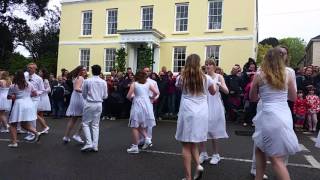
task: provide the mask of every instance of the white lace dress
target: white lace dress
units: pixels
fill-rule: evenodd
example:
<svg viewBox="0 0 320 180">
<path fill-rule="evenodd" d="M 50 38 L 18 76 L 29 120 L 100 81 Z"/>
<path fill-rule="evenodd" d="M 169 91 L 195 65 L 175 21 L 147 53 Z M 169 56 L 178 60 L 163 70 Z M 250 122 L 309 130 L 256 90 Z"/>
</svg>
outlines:
<svg viewBox="0 0 320 180">
<path fill-rule="evenodd" d="M 203 80 L 204 88 L 204 92 L 200 95 L 195 96 L 188 93 L 182 88 L 182 94 L 179 111 L 178 116 L 177 126 L 175 138 L 181 142 L 191 142 L 195 143 L 207 141 L 208 127 L 208 103 L 206 91 L 213 83 L 213 81 L 210 76 L 206 76 L 206 79 Z M 182 87 L 179 83 L 180 76 L 176 81 L 176 87 Z"/>
<path fill-rule="evenodd" d="M 0 87 L 0 111 L 8 111 L 6 112 L 10 111 L 12 103 L 12 101 L 7 99 L 8 91 L 9 91 L 9 87 Z"/>
<path fill-rule="evenodd" d="M 51 111 L 51 106 L 48 94 L 48 92 L 49 94 L 51 90 L 49 82 L 46 78 L 44 81 L 44 89 L 45 89 L 43 93 L 40 96 L 40 100 L 38 104 L 38 111 Z"/>
<path fill-rule="evenodd" d="M 282 90 L 275 90 L 265 81 L 259 88 L 260 99 L 261 98 L 257 108 L 257 114 L 253 120 L 255 127 L 255 132 L 252 137 L 256 146 L 261 150 L 268 156 L 284 156 L 294 154 L 300 150 L 300 149 L 297 137 L 293 129 L 293 123 L 291 113 L 287 101 L 288 93 L 288 89 Z M 261 77 L 261 72 L 258 72 L 260 75 Z M 287 75 L 288 78 L 288 72 Z"/>
<path fill-rule="evenodd" d="M 83 112 L 84 100 L 82 96 L 82 93 L 78 92 L 74 90 L 73 91 L 71 97 L 69 106 L 68 107 L 66 112 L 66 116 L 82 116 Z M 81 82 L 81 86 L 80 89 L 81 89 L 83 84 L 84 78 L 80 76 L 79 77 Z M 73 80 L 73 87 L 75 87 L 75 80 Z"/>
<path fill-rule="evenodd" d="M 207 90 L 208 104 L 208 117 L 209 115 L 208 124 L 208 139 L 214 139 L 227 138 L 229 137 L 226 131 L 226 126 L 225 111 L 224 107 L 219 90 L 219 86 L 216 86 L 216 94 L 212 96 Z M 213 83 L 216 84 L 219 82 L 219 77 L 222 75 L 216 74 L 215 73 L 215 77 L 213 79 Z"/>
<path fill-rule="evenodd" d="M 13 105 L 10 115 L 9 119 L 9 123 L 23 122 L 28 121 L 35 121 L 37 118 L 37 110 L 34 105 L 33 107 L 33 102 L 31 98 L 31 92 L 35 90 L 35 89 L 32 84 L 28 82 L 28 87 L 22 90 L 19 89 L 17 85 L 12 85 L 9 90 L 8 95 L 12 95 L 15 94 L 16 98 Z"/>
<path fill-rule="evenodd" d="M 136 127 L 134 128 L 141 127 L 148 128 L 152 127 L 156 125 L 154 116 L 152 103 L 151 103 L 149 95 L 149 91 L 151 84 L 146 82 L 145 84 L 141 84 L 135 81 L 134 86 L 134 96 L 131 108 L 129 122 L 129 127 Z"/>
</svg>

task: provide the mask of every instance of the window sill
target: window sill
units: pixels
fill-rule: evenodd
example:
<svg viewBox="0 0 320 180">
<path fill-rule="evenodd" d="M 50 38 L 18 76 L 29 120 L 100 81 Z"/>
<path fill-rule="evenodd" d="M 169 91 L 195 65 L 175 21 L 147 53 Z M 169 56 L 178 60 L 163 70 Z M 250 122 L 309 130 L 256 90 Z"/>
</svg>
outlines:
<svg viewBox="0 0 320 180">
<path fill-rule="evenodd" d="M 188 31 L 185 31 L 181 32 L 173 32 L 172 35 L 188 35 L 190 33 Z"/>
<path fill-rule="evenodd" d="M 117 34 L 109 34 L 102 36 L 105 38 L 110 38 L 119 37 L 119 35 Z"/>
<path fill-rule="evenodd" d="M 213 30 L 206 30 L 205 33 L 223 33 L 224 32 L 223 29 L 217 29 Z"/>
<path fill-rule="evenodd" d="M 94 36 L 90 35 L 80 35 L 79 38 L 92 38 Z"/>
</svg>

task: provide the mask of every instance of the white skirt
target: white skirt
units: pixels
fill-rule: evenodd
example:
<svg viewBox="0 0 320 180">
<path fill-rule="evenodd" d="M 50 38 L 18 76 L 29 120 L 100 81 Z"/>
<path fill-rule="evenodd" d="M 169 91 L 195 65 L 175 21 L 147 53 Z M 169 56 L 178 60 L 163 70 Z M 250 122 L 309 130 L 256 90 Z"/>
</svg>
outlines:
<svg viewBox="0 0 320 180">
<path fill-rule="evenodd" d="M 182 95 L 178 117 L 177 125 L 176 134 L 175 136 L 176 140 L 183 142 L 189 142 L 196 143 L 203 142 L 207 141 L 208 127 L 208 109 L 207 96 L 195 97 L 186 96 Z"/>
<path fill-rule="evenodd" d="M 12 100 L 7 99 L 8 89 L 7 91 L 5 90 L 0 90 L 0 111 L 10 111 L 12 103 Z"/>
<path fill-rule="evenodd" d="M 320 148 L 320 132 L 319 130 L 318 136 L 316 140 L 316 142 L 315 146 L 319 148 Z"/>
<path fill-rule="evenodd" d="M 129 124 L 128 126 L 130 127 L 139 128 L 137 127 L 149 128 L 153 127 L 156 125 L 153 111 L 153 107 L 150 100 L 148 96 L 145 96 L 141 97 L 134 97 L 132 104 L 130 113 Z"/>
<path fill-rule="evenodd" d="M 82 98 L 82 93 L 76 92 L 77 91 L 73 91 L 71 97 L 70 103 L 68 108 L 67 109 L 66 116 L 82 116 L 83 112 L 84 102 L 83 96 Z"/>
<path fill-rule="evenodd" d="M 262 104 L 259 108 L 257 114 L 253 120 L 255 127 L 255 132 L 252 137 L 256 146 L 268 156 L 270 157 L 275 156 L 283 156 L 295 154 L 295 153 L 300 151 L 300 149 L 297 137 L 293 129 L 293 123 L 291 113 L 289 108 L 287 102 L 271 103 L 262 103 Z"/>
<path fill-rule="evenodd" d="M 226 126 L 225 111 L 224 106 L 220 97 L 216 95 L 214 96 L 209 95 L 208 102 L 209 107 L 208 112 L 209 112 L 208 127 L 208 139 L 214 139 L 227 138 L 229 137 L 226 131 Z"/>
<path fill-rule="evenodd" d="M 48 94 L 46 92 L 44 95 L 43 93 L 40 97 L 40 101 L 39 101 L 37 110 L 41 112 L 47 111 L 51 111 L 51 106 Z"/>
<path fill-rule="evenodd" d="M 28 121 L 35 121 L 37 118 L 37 109 L 35 104 L 30 97 L 26 97 L 28 98 L 18 99 L 16 99 L 12 108 L 9 119 L 9 123 L 23 122 Z"/>
</svg>

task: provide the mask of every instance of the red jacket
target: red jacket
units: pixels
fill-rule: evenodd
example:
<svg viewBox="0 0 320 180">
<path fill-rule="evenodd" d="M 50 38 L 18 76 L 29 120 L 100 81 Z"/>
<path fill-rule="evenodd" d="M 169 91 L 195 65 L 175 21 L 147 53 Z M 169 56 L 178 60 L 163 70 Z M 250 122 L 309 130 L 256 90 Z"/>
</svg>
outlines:
<svg viewBox="0 0 320 180">
<path fill-rule="evenodd" d="M 293 111 L 295 115 L 304 116 L 306 115 L 307 111 L 307 103 L 306 99 L 301 98 L 297 98 L 295 102 L 294 103 Z"/>
</svg>

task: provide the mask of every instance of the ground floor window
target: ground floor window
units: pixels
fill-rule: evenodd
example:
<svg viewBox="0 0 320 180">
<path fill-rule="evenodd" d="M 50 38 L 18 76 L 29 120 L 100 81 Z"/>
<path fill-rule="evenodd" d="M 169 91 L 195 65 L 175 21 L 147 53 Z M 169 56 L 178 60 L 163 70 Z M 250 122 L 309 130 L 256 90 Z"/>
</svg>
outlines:
<svg viewBox="0 0 320 180">
<path fill-rule="evenodd" d="M 114 48 L 108 48 L 106 49 L 105 50 L 105 61 L 104 59 L 105 65 L 105 72 L 111 72 L 112 68 L 113 69 L 115 65 L 115 59 L 116 49 Z"/>
<path fill-rule="evenodd" d="M 179 72 L 182 67 L 184 67 L 186 58 L 186 47 L 174 47 L 174 51 L 173 62 L 174 66 L 173 64 L 173 72 Z"/>
<path fill-rule="evenodd" d="M 220 46 L 218 45 L 209 45 L 211 46 L 206 46 L 206 58 L 211 58 L 215 59 L 216 65 L 217 66 L 219 66 L 220 60 Z"/>
<path fill-rule="evenodd" d="M 80 65 L 84 66 L 85 68 L 86 66 L 87 71 L 89 71 L 90 57 L 90 49 L 80 49 Z"/>
</svg>

